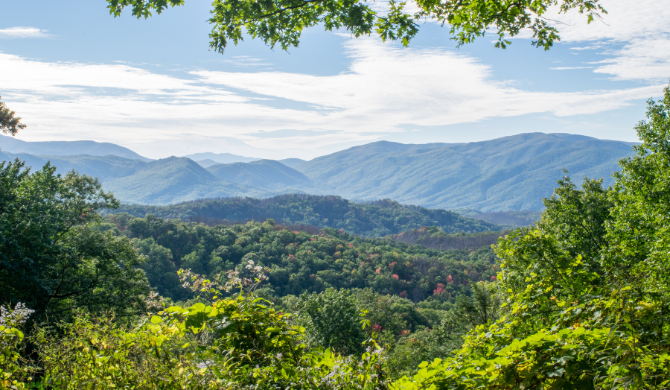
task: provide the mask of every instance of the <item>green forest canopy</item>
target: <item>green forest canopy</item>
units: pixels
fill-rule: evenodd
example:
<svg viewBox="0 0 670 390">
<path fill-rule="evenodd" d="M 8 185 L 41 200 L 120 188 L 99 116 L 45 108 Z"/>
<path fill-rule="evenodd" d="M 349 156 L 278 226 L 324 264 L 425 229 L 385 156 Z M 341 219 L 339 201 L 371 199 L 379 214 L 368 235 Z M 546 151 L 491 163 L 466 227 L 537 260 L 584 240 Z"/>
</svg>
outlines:
<svg viewBox="0 0 670 390">
<path fill-rule="evenodd" d="M 288 225 L 302 224 L 315 226 L 319 228 L 331 228 L 344 230 L 350 233 L 365 236 L 380 237 L 426 226 L 435 226 L 447 233 L 474 232 L 501 230 L 500 226 L 479 220 L 462 217 L 457 213 L 445 210 L 402 205 L 395 201 L 387 200 L 365 203 L 355 203 L 337 196 L 322 196 L 293 194 L 264 199 L 242 198 L 207 199 L 165 206 L 121 205 L 118 209 L 105 211 L 102 213 L 124 212 L 137 217 L 152 215 L 159 217 L 214 224 L 272 219 L 281 224 Z"/>
<path fill-rule="evenodd" d="M 142 266 L 151 284 L 163 296 L 182 301 L 191 297 L 189 291 L 183 288 L 177 276 L 177 269 L 189 269 L 212 280 L 226 276 L 227 271 L 234 270 L 243 275 L 248 274 L 245 267 L 251 259 L 255 264 L 268 268 L 269 281 L 264 294 L 278 297 L 323 291 L 329 288 L 343 289 L 370 288 L 377 293 L 395 295 L 418 302 L 429 298 L 438 307 L 466 291 L 471 282 L 494 279 L 499 270 L 491 247 L 483 245 L 480 249 L 440 251 L 387 239 L 366 239 L 332 229 L 317 230 L 310 233 L 275 224 L 273 220 L 228 226 L 222 225 L 211 227 L 194 223 L 186 223 L 149 216 L 145 218 L 132 218 L 126 214 L 115 214 L 107 217 L 101 228 L 118 236 L 126 235 L 146 258 Z"/>
</svg>

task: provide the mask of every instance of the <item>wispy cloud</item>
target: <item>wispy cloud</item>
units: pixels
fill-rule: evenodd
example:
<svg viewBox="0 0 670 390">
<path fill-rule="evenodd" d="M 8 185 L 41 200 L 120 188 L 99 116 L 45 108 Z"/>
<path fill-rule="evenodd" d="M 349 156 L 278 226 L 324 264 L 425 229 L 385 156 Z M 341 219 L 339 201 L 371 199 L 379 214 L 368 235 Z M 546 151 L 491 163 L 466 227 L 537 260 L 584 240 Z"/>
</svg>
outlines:
<svg viewBox="0 0 670 390">
<path fill-rule="evenodd" d="M 257 58 L 249 56 L 233 56 L 231 60 L 223 60 L 223 62 L 233 64 L 237 66 L 243 67 L 264 66 L 271 66 L 272 64 L 262 59 Z"/>
<path fill-rule="evenodd" d="M 586 69 L 592 69 L 595 67 L 554 67 L 549 69 L 554 70 L 569 70 Z"/>
<path fill-rule="evenodd" d="M 603 47 L 602 45 L 595 45 L 591 46 L 575 47 L 571 47 L 570 50 L 580 51 L 587 50 L 592 50 L 599 49 Z"/>
<path fill-rule="evenodd" d="M 180 146 L 179 139 L 198 137 L 225 137 L 238 140 L 251 147 L 264 149 L 279 144 L 284 151 L 300 151 L 303 157 L 316 155 L 315 147 L 375 140 L 394 132 L 404 132 L 410 126 L 439 126 L 538 113 L 551 113 L 557 116 L 569 116 L 596 113 L 625 107 L 635 101 L 658 95 L 662 89 L 662 84 L 627 89 L 566 92 L 536 92 L 512 87 L 513 84 L 493 80 L 491 68 L 473 57 L 442 49 L 403 49 L 368 38 L 346 41 L 345 50 L 352 60 L 349 70 L 337 75 L 321 76 L 282 72 L 226 72 L 195 70 L 180 77 L 160 74 L 125 64 L 92 64 L 35 61 L 0 52 L 0 85 L 4 98 L 30 124 L 30 137 L 44 139 L 67 136 L 72 139 L 94 139 L 123 143 L 145 143 L 148 147 L 160 141 Z M 281 107 L 271 104 L 277 99 L 291 103 Z M 176 150 L 161 150 L 172 154 Z"/>
<path fill-rule="evenodd" d="M 47 38 L 52 36 L 46 32 L 49 31 L 31 27 L 12 27 L 4 29 L 0 29 L 0 39 L 30 38 Z"/>
<path fill-rule="evenodd" d="M 557 25 L 561 33 L 561 41 L 567 43 L 593 43 L 582 47 L 572 47 L 571 50 L 587 50 L 598 49 L 609 58 L 595 64 L 594 72 L 612 75 L 615 80 L 632 80 L 652 83 L 667 82 L 670 75 L 670 10 L 667 1 L 649 0 L 602 0 L 600 2 L 608 12 L 603 18 L 603 23 L 597 20 L 589 24 L 585 23 L 585 16 L 576 12 L 572 12 L 565 15 L 547 14 L 548 18 L 560 20 L 568 25 Z"/>
</svg>

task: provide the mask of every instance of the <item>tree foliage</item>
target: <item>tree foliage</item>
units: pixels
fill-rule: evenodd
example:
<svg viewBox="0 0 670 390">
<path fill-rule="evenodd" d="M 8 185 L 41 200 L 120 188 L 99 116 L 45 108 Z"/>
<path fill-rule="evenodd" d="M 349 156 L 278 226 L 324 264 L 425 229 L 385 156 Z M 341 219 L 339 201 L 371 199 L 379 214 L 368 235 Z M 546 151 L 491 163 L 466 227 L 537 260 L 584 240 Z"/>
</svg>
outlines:
<svg viewBox="0 0 670 390">
<path fill-rule="evenodd" d="M 195 222 L 210 225 L 225 225 L 270 219 L 287 226 L 298 225 L 292 230 L 305 230 L 303 225 L 311 225 L 317 228 L 329 228 L 340 229 L 353 234 L 371 237 L 382 237 L 428 226 L 434 226 L 449 234 L 481 232 L 495 230 L 501 230 L 499 226 L 481 220 L 466 218 L 454 212 L 440 209 L 428 209 L 418 206 L 410 206 L 386 199 L 367 203 L 355 203 L 337 196 L 323 196 L 299 194 L 287 194 L 265 199 L 240 198 L 207 199 L 164 206 L 134 205 L 122 205 L 115 212 L 125 212 L 137 217 L 144 217 L 151 215 L 168 219 L 180 219 L 185 222 Z M 115 211 L 104 210 L 104 215 Z"/>
<path fill-rule="evenodd" d="M 0 101 L 0 130 L 4 134 L 9 134 L 13 136 L 17 134 L 19 130 L 25 129 L 27 125 L 20 123 L 21 118 L 15 116 L 15 112 L 10 110 L 7 107 L 5 103 Z"/>
<path fill-rule="evenodd" d="M 560 182 L 555 196 L 545 202 L 547 208 L 536 228 L 518 230 L 499 242 L 496 251 L 502 260 L 500 277 L 507 313 L 497 323 L 479 327 L 470 333 L 455 357 L 422 364 L 422 370 L 411 380 L 406 378 L 397 383 L 397 388 L 427 388 L 435 384 L 442 388 L 482 388 L 512 389 L 523 388 L 631 389 L 668 388 L 670 384 L 670 346 L 668 342 L 670 297 L 667 280 L 670 269 L 667 253 L 669 164 L 670 160 L 670 89 L 666 89 L 662 102 L 649 101 L 648 120 L 640 122 L 636 128 L 643 143 L 636 148 L 638 155 L 622 161 L 615 188 L 603 189 L 600 181 L 586 179 L 580 191 L 566 178 Z"/>
<path fill-rule="evenodd" d="M 465 250 L 469 249 L 471 250 L 495 244 L 499 238 L 510 232 L 508 231 L 492 231 L 467 234 L 463 232 L 448 234 L 436 226 L 424 226 L 418 229 L 414 229 L 390 236 L 394 240 L 411 244 L 418 244 L 428 248 L 444 250 L 454 249 Z"/>
<path fill-rule="evenodd" d="M 179 300 L 188 298 L 188 292 L 181 287 L 172 270 L 184 268 L 216 280 L 230 270 L 240 271 L 243 275 L 247 272 L 245 268 L 249 260 L 268 268 L 269 284 L 266 291 L 276 297 L 324 291 L 329 288 L 370 288 L 378 293 L 402 296 L 414 301 L 433 300 L 438 304 L 454 299 L 457 295 L 465 292 L 471 282 L 489 279 L 498 272 L 493 251 L 486 247 L 475 250 L 461 250 L 439 251 L 386 239 L 366 239 L 332 229 L 318 230 L 311 233 L 291 229 L 268 220 L 264 223 L 250 222 L 245 224 L 208 226 L 163 219 L 152 216 L 144 218 L 131 218 L 120 213 L 108 217 L 99 228 L 118 235 L 127 235 L 142 254 L 148 257 L 142 265 L 151 284 L 168 297 Z"/>
<path fill-rule="evenodd" d="M 528 29 L 532 30 L 534 40 L 532 44 L 537 47 L 541 47 L 547 50 L 560 38 L 558 29 L 550 24 L 551 20 L 545 16 L 551 7 L 557 7 L 560 14 L 575 9 L 580 13 L 586 14 L 588 24 L 607 11 L 600 5 L 598 0 L 513 0 L 418 0 L 417 3 L 421 9 L 420 15 L 436 19 L 450 26 L 450 32 L 459 45 L 467 44 L 493 30 L 498 37 L 494 47 L 503 48 L 512 43 L 509 38 L 519 35 L 523 30 Z"/>
<path fill-rule="evenodd" d="M 343 29 L 356 37 L 376 33 L 383 40 L 400 40 L 405 47 L 419 31 L 418 20 L 422 18 L 432 18 L 450 26 L 450 32 L 459 45 L 470 43 L 494 29 L 497 36 L 496 47 L 504 48 L 511 43 L 508 38 L 519 35 L 524 29 L 531 29 L 534 38 L 533 45 L 547 50 L 560 38 L 558 29 L 545 16 L 551 7 L 557 7 L 559 14 L 574 10 L 587 15 L 588 24 L 606 11 L 597 0 L 425 0 L 416 1 L 420 10 L 412 16 L 403 10 L 407 2 L 389 1 L 389 10 L 385 13 L 377 12 L 364 0 L 213 0 L 210 22 L 212 26 L 210 48 L 222 53 L 230 42 L 237 44 L 243 40 L 244 34 L 260 39 L 272 48 L 278 45 L 284 50 L 299 45 L 301 35 L 304 29 L 322 24 L 326 30 Z M 148 18 L 154 12 L 160 15 L 166 8 L 184 5 L 185 0 L 107 0 L 110 13 L 118 17 L 125 7 L 131 7 L 133 16 Z"/>
<path fill-rule="evenodd" d="M 363 343 L 366 338 L 361 325 L 364 321 L 353 297 L 348 290 L 336 290 L 331 288 L 319 294 L 303 294 L 300 298 L 300 314 L 303 319 L 301 322 L 307 331 L 308 341 L 313 345 L 331 349 L 336 352 L 348 355 L 354 354 L 358 355 L 363 352 Z"/>
<path fill-rule="evenodd" d="M 48 315 L 53 319 L 61 318 L 75 308 L 86 308 L 94 311 L 113 310 L 126 314 L 144 310 L 141 295 L 149 293 L 149 286 L 143 273 L 138 268 L 142 260 L 126 238 L 103 233 L 92 226 L 100 219 L 97 210 L 119 205 L 112 195 L 104 192 L 96 179 L 71 172 L 64 176 L 54 174 L 55 168 L 48 165 L 33 173 L 19 161 L 0 163 L 0 286 L 0 304 L 23 303 L 37 312 L 35 319 L 44 320 Z"/>
<path fill-rule="evenodd" d="M 7 370 L 3 364 L 4 380 L 18 388 L 29 387 L 67 389 L 122 388 L 161 390 L 208 389 L 226 390 L 291 388 L 295 389 L 370 390 L 387 388 L 386 366 L 381 350 L 373 340 L 367 340 L 368 350 L 359 356 L 343 356 L 321 348 L 306 348 L 304 328 L 290 324 L 288 315 L 271 308 L 269 303 L 244 290 L 230 298 L 221 299 L 221 290 L 211 303 L 167 307 L 133 327 L 124 326 L 109 316 L 76 315 L 74 321 L 63 325 L 60 337 L 45 327 L 31 338 L 41 359 L 34 365 L 21 366 L 14 354 L 14 366 Z M 11 345 L 0 344 L 6 353 L 14 353 L 20 338 Z M 200 280 L 197 284 L 211 293 L 215 290 L 209 283 Z M 42 375 L 33 379 L 24 374 L 31 371 Z M 5 340 L 4 333 L 0 333 L 0 340 Z"/>
</svg>

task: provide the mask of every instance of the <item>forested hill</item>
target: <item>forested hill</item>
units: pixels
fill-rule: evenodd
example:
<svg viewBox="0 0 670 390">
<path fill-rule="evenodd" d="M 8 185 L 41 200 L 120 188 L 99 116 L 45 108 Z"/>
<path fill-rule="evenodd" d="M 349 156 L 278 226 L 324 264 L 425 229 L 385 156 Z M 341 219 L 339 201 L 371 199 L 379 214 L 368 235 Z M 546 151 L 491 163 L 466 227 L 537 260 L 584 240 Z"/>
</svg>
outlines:
<svg viewBox="0 0 670 390">
<path fill-rule="evenodd" d="M 385 200 L 362 204 L 352 202 L 337 196 L 320 196 L 296 194 L 277 196 L 265 199 L 243 198 L 208 199 L 165 206 L 123 205 L 118 210 L 105 212 L 126 212 L 136 217 L 143 217 L 147 215 L 213 224 L 225 222 L 274 219 L 278 223 L 290 225 L 299 224 L 311 225 L 321 228 L 333 228 L 364 236 L 377 237 L 395 234 L 425 226 L 435 226 L 440 228 L 446 233 L 477 232 L 501 230 L 500 226 L 483 221 L 467 218 L 451 211 L 402 205 L 395 201 Z"/>
<path fill-rule="evenodd" d="M 471 234 L 459 233 L 455 233 L 449 234 L 434 226 L 426 226 L 418 229 L 415 229 L 386 237 L 389 239 L 410 244 L 421 245 L 427 248 L 439 250 L 473 250 L 484 247 L 489 247 L 497 242 L 499 238 L 509 234 L 511 230 L 480 232 Z"/>
</svg>

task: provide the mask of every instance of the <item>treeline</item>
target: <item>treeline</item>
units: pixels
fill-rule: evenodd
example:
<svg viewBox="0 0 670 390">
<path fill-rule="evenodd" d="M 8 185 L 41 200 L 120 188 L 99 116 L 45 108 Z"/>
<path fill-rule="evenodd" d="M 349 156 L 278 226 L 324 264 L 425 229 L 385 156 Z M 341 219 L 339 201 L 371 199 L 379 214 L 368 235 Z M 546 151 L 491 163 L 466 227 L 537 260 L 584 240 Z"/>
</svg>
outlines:
<svg viewBox="0 0 670 390">
<path fill-rule="evenodd" d="M 406 206 L 390 200 L 383 200 L 367 203 L 355 203 L 337 196 L 321 196 L 298 194 L 293 194 L 264 199 L 240 198 L 207 199 L 164 206 L 132 205 L 123 205 L 115 211 L 105 211 L 105 213 L 118 212 L 125 212 L 136 217 L 151 215 L 168 219 L 202 222 L 209 224 L 244 223 L 251 220 L 260 221 L 272 219 L 281 224 L 301 224 L 338 229 L 362 236 L 379 237 L 399 233 L 424 226 L 436 226 L 448 233 L 470 233 L 495 230 L 500 230 L 499 226 L 483 221 L 464 217 L 451 211 L 436 209 L 428 209 L 417 206 Z"/>
<path fill-rule="evenodd" d="M 243 224 L 210 226 L 163 219 L 151 215 L 144 218 L 134 218 L 125 212 L 108 216 L 100 224 L 100 230 L 119 236 L 126 236 L 146 259 L 142 266 L 150 283 L 163 296 L 178 300 L 189 299 L 188 291 L 182 287 L 176 273 L 178 269 L 188 269 L 214 280 L 232 270 L 245 274 L 245 267 L 249 261 L 268 269 L 269 284 L 264 288 L 265 294 L 278 297 L 323 291 L 329 288 L 343 289 L 370 288 L 377 293 L 395 295 L 417 302 L 427 300 L 439 302 L 452 301 L 458 295 L 466 292 L 470 283 L 494 278 L 499 269 L 495 262 L 495 256 L 489 245 L 474 250 L 457 250 L 441 251 L 384 239 L 369 239 L 328 228 L 321 230 L 306 226 L 306 230 L 293 230 L 297 226 L 283 226 L 271 220 Z"/>
<path fill-rule="evenodd" d="M 393 240 L 410 244 L 417 244 L 429 248 L 439 250 L 459 250 L 476 249 L 493 245 L 497 242 L 499 238 L 509 234 L 510 230 L 475 233 L 469 234 L 462 233 L 448 234 L 439 228 L 434 226 L 427 226 L 387 237 Z"/>
<path fill-rule="evenodd" d="M 494 212 L 483 212 L 476 210 L 462 209 L 458 209 L 457 212 L 462 215 L 469 218 L 474 218 L 502 226 L 508 228 L 513 228 L 529 226 L 538 221 L 541 215 L 542 211 L 516 211 Z"/>
</svg>

